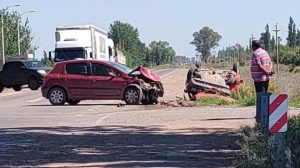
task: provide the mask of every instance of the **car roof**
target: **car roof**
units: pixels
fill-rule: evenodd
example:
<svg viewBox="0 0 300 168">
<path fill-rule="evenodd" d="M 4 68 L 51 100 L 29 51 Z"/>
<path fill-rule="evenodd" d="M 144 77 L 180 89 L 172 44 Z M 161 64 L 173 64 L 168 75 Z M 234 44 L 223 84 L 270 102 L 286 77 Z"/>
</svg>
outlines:
<svg viewBox="0 0 300 168">
<path fill-rule="evenodd" d="M 68 60 L 60 62 L 56 63 L 58 64 L 62 64 L 77 63 L 109 63 L 109 61 L 99 60 Z"/>
</svg>

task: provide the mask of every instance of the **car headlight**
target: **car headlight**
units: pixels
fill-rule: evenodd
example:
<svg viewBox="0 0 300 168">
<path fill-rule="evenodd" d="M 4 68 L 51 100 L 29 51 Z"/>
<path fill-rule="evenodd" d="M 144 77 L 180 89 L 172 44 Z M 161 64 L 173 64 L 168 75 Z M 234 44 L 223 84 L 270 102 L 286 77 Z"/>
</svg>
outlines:
<svg viewBox="0 0 300 168">
<path fill-rule="evenodd" d="M 37 71 L 40 75 L 45 76 L 47 75 L 45 74 L 47 74 L 45 70 L 39 70 Z"/>
</svg>

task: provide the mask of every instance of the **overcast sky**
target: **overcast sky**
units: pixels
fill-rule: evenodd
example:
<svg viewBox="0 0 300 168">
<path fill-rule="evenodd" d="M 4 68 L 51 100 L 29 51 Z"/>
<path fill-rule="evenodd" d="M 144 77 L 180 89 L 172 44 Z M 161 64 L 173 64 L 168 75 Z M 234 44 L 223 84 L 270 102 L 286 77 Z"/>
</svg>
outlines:
<svg viewBox="0 0 300 168">
<path fill-rule="evenodd" d="M 300 21 L 300 1 L 294 0 L 277 1 L 271 0 L 206 0 L 0 0 L 0 8 L 4 8 L 10 5 L 18 3 L 22 3 L 21 7 L 10 8 L 10 11 L 17 10 L 21 13 L 31 10 L 37 10 L 37 12 L 23 15 L 23 21 L 28 17 L 30 21 L 30 25 L 33 31 L 34 38 L 34 43 L 39 46 L 36 56 L 40 59 L 43 50 L 47 51 L 54 50 L 55 42 L 55 26 L 65 25 L 93 24 L 104 29 L 109 30 L 109 26 L 113 21 L 118 20 L 128 23 L 135 27 L 139 30 L 141 40 L 147 44 L 154 40 L 168 41 L 175 50 L 178 55 L 195 56 L 195 47 L 189 44 L 193 39 L 192 34 L 205 26 L 208 26 L 218 32 L 222 37 L 219 49 L 237 43 L 246 46 L 252 33 L 258 39 L 266 24 L 270 25 L 272 31 L 276 23 L 279 23 L 280 34 L 285 42 L 289 17 L 292 16 L 299 29 Z M 273 30 L 270 34 L 274 35 Z"/>
</svg>

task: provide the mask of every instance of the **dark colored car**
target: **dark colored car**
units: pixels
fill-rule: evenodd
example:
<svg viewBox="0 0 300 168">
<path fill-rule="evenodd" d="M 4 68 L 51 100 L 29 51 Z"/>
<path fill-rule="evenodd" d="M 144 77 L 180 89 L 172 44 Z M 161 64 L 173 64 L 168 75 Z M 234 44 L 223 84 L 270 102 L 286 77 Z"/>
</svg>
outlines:
<svg viewBox="0 0 300 168">
<path fill-rule="evenodd" d="M 133 70 L 121 64 L 114 62 L 91 60 L 74 60 L 72 61 L 65 61 L 58 63 L 54 67 L 45 78 L 42 88 L 42 95 L 49 100 L 52 105 L 64 105 L 66 101 L 71 105 L 76 105 L 82 100 L 123 100 L 128 104 L 154 104 L 158 102 L 158 98 L 164 95 L 163 87 L 158 76 L 152 72 L 141 66 L 140 66 Z"/>
<path fill-rule="evenodd" d="M 43 83 L 43 79 L 49 69 L 42 62 L 38 61 L 31 61 L 27 60 L 29 61 L 10 61 L 5 63 L 0 74 L 0 92 L 2 92 L 4 87 L 8 87 L 8 88 L 12 87 L 15 91 L 20 91 L 22 87 L 22 85 L 28 85 L 28 87 L 32 90 L 37 90 Z"/>
</svg>

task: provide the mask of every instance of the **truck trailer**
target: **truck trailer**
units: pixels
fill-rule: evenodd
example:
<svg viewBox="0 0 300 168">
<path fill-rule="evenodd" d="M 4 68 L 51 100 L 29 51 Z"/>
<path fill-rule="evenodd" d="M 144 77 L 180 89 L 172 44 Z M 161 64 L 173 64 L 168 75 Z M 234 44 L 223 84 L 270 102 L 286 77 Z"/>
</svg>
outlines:
<svg viewBox="0 0 300 168">
<path fill-rule="evenodd" d="M 56 27 L 55 37 L 55 41 L 54 62 L 58 62 L 67 60 L 84 59 L 90 59 L 112 61 L 116 61 L 117 56 L 114 48 L 114 44 L 112 40 L 108 38 L 108 34 L 107 31 L 93 25 L 79 25 L 75 26 L 62 26 Z M 49 52 L 49 59 L 53 59 L 51 57 L 51 52 Z"/>
</svg>

